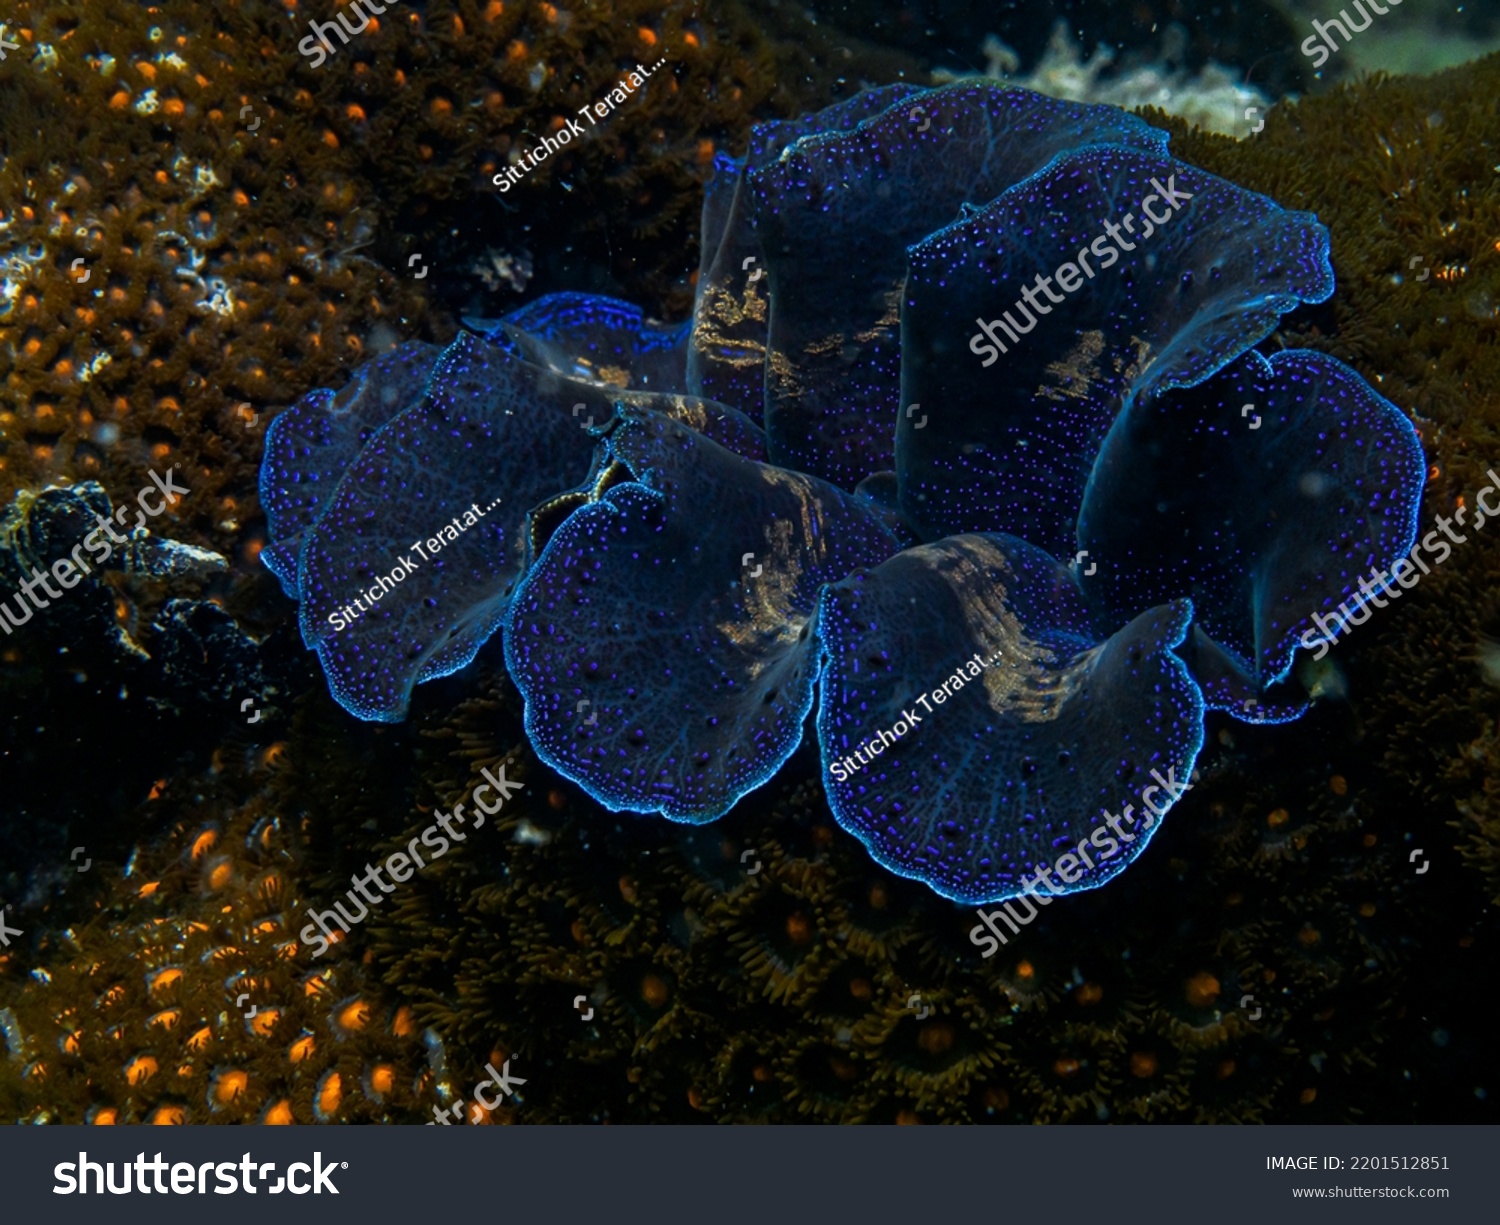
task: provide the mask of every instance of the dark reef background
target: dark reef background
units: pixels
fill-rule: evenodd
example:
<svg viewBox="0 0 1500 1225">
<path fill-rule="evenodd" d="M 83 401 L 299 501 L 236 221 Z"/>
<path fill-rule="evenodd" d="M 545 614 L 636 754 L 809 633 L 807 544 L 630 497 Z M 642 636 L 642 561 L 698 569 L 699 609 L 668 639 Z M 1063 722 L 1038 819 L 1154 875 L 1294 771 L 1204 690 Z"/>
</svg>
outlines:
<svg viewBox="0 0 1500 1225">
<path fill-rule="evenodd" d="M 335 706 L 274 579 L 256 562 L 265 534 L 254 482 L 267 418 L 314 386 L 339 386 L 361 359 L 407 337 L 446 342 L 464 316 L 492 316 L 557 289 L 613 293 L 678 320 L 692 301 L 700 191 L 716 150 L 741 151 L 751 122 L 808 111 L 869 85 L 982 65 L 981 38 L 999 32 L 1030 64 L 1061 14 L 1084 36 L 1152 51 L 1166 22 L 1183 22 L 1190 60 L 1250 65 L 1261 88 L 1303 95 L 1238 143 L 1154 112 L 1180 158 L 1320 217 L 1332 233 L 1337 296 L 1290 316 L 1270 343 L 1321 349 L 1350 363 L 1417 422 L 1431 464 L 1422 524 L 1472 498 L 1500 457 L 1500 55 L 1430 78 L 1316 81 L 1286 53 L 1300 30 L 1279 6 L 1170 3 L 914 4 L 477 0 L 400 3 L 315 71 L 295 44 L 331 4 L 37 1 L 15 5 L 7 30 L 24 48 L 0 68 L 0 272 L 16 293 L 0 307 L 0 501 L 46 538 L 28 490 L 95 479 L 118 505 L 172 464 L 191 491 L 154 528 L 230 561 L 216 578 L 124 572 L 84 584 L 0 646 L 0 901 L 14 935 L 0 953 L 0 1118 L 22 1122 L 427 1121 L 507 1058 L 526 1086 L 494 1115 L 469 1102 L 468 1121 L 1495 1122 L 1495 966 L 1500 923 L 1500 539 L 1482 535 L 1330 655 L 1312 714 L 1285 728 L 1210 721 L 1199 784 L 1174 810 L 1147 857 L 1107 888 L 1071 898 L 986 963 L 966 937 L 973 915 L 877 868 L 827 814 L 811 749 L 708 828 L 609 814 L 534 759 L 494 641 L 463 673 L 419 688 L 403 725 L 360 725 Z M 316 963 L 294 940 L 305 915 L 468 793 L 481 767 L 501 763 L 529 789 Z M 504 155 L 607 91 L 620 66 L 666 57 L 670 72 L 579 145 L 500 198 L 488 182 Z"/>
</svg>

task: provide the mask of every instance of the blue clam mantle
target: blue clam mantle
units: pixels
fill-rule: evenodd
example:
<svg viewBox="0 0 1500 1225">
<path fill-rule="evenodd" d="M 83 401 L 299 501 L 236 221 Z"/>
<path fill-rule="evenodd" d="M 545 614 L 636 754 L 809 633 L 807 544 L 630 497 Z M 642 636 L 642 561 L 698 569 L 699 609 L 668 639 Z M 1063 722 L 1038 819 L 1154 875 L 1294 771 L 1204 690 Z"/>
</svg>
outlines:
<svg viewBox="0 0 1500 1225">
<path fill-rule="evenodd" d="M 1211 708 L 1251 723 L 1295 719 L 1306 706 L 1281 686 L 1314 615 L 1353 595 L 1360 576 L 1410 550 L 1424 465 L 1411 424 L 1344 364 L 1314 351 L 1257 352 L 1286 311 L 1334 292 L 1327 233 L 1316 220 L 1170 158 L 1166 135 L 1127 113 L 968 82 L 925 92 L 902 86 L 866 92 L 819 114 L 756 128 L 744 160 L 721 158 L 705 199 L 699 296 L 687 325 L 654 326 L 631 304 L 567 293 L 540 300 L 442 350 L 414 342 L 362 367 L 342 392 L 313 391 L 272 424 L 260 481 L 273 540 L 264 557 L 299 606 L 304 641 L 320 654 L 334 697 L 358 718 L 400 721 L 416 684 L 461 669 L 498 629 L 538 755 L 610 808 L 708 823 L 774 774 L 801 743 L 813 712 L 831 811 L 882 865 L 965 904 L 1003 901 L 1158 774 L 1190 776 Z M 977 321 L 993 320 L 1173 176 L 1187 198 L 1163 230 L 1079 287 L 988 368 L 968 348 Z M 478 502 L 488 513 L 340 633 L 328 617 L 392 567 L 411 541 Z M 1146 849 L 1142 836 L 1062 889 L 1098 888 Z M 602 367 L 628 372 L 628 391 L 590 377 Z M 914 99 L 933 123 L 910 122 Z"/>
</svg>

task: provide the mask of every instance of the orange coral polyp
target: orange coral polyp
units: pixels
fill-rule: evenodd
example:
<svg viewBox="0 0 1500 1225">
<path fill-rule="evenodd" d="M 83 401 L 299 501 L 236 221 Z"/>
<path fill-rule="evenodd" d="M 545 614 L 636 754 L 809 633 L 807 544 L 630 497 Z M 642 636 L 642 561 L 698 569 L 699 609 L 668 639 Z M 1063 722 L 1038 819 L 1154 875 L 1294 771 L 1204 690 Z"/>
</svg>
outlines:
<svg viewBox="0 0 1500 1225">
<path fill-rule="evenodd" d="M 245 1093 L 249 1085 L 249 1075 L 241 1069 L 228 1069 L 215 1075 L 211 1091 L 212 1098 L 219 1105 L 224 1106 L 231 1105 Z"/>
<path fill-rule="evenodd" d="M 177 967 L 165 967 L 148 976 L 148 992 L 153 996 L 158 995 L 183 980 L 183 971 Z"/>
<path fill-rule="evenodd" d="M 277 1126 L 292 1125 L 296 1121 L 291 1109 L 290 1101 L 284 1098 L 277 1101 L 267 1108 L 261 1120 L 263 1125 Z"/>
<path fill-rule="evenodd" d="M 318 1088 L 316 1100 L 317 1109 L 321 1117 L 330 1117 L 338 1111 L 342 1101 L 342 1077 L 336 1070 L 326 1074 Z"/>
<path fill-rule="evenodd" d="M 159 1065 L 151 1055 L 138 1055 L 126 1066 L 125 1073 L 128 1082 L 133 1086 L 139 1085 L 154 1075 L 158 1070 Z"/>
<path fill-rule="evenodd" d="M 1217 978 L 1205 971 L 1192 977 L 1187 983 L 1185 994 L 1189 1004 L 1197 1008 L 1204 1008 L 1210 1006 L 1221 992 L 1221 986 Z"/>
</svg>

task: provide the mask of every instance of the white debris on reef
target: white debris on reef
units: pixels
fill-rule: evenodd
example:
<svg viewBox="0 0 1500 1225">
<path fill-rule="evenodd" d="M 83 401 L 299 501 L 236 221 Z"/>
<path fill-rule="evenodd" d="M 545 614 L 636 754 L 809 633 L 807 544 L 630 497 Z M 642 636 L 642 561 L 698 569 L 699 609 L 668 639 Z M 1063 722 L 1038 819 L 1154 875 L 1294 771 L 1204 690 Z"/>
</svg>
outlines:
<svg viewBox="0 0 1500 1225">
<path fill-rule="evenodd" d="M 502 284 L 507 284 L 517 293 L 523 292 L 533 273 L 533 266 L 529 253 L 523 251 L 515 255 L 491 248 L 485 252 L 488 264 L 481 261 L 472 266 L 471 271 L 477 273 L 490 292 L 498 292 Z"/>
<path fill-rule="evenodd" d="M 8 314 L 28 282 L 36 278 L 38 267 L 46 257 L 46 250 L 40 243 L 23 248 L 13 244 L 0 249 L 0 318 Z M 8 220 L 0 225 L 0 233 L 9 228 L 10 224 Z M 11 344 L 11 352 L 16 351 Z"/>
<path fill-rule="evenodd" d="M 194 308 L 201 311 L 211 311 L 226 317 L 232 317 L 239 304 L 235 298 L 231 287 L 221 278 L 211 277 L 204 282 L 203 294 L 193 304 Z"/>
<path fill-rule="evenodd" d="M 107 353 L 99 353 L 88 362 L 82 366 L 77 377 L 82 382 L 89 382 L 97 372 L 109 364 L 113 358 Z"/>
<path fill-rule="evenodd" d="M 1102 46 L 1088 59 L 1069 34 L 1067 23 L 1059 20 L 1052 32 L 1046 52 L 1029 76 L 1016 75 L 1022 65 L 1016 52 L 992 34 L 981 46 L 988 62 L 985 77 L 1069 101 L 1111 104 L 1128 110 L 1151 105 L 1207 130 L 1241 138 L 1253 133 L 1274 102 L 1253 86 L 1237 82 L 1230 70 L 1211 61 L 1197 75 L 1156 64 L 1142 65 L 1114 75 L 1102 75 L 1115 59 L 1114 51 Z M 1173 26 L 1164 37 L 1162 61 L 1180 61 L 1187 37 L 1180 27 Z M 943 84 L 974 75 L 938 69 L 933 73 L 934 84 Z"/>
</svg>

